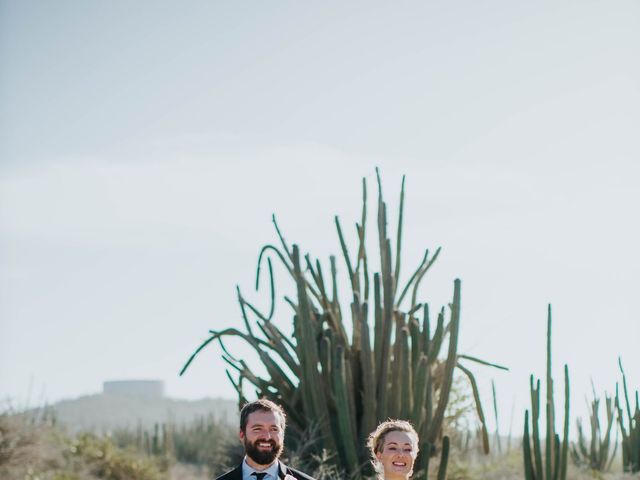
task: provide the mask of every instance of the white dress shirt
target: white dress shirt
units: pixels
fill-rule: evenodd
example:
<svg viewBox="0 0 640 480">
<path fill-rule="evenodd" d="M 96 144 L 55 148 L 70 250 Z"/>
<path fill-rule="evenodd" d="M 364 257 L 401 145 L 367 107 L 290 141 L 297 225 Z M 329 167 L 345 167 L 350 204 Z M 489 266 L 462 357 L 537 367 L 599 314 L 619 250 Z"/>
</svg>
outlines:
<svg viewBox="0 0 640 480">
<path fill-rule="evenodd" d="M 250 466 L 247 462 L 246 455 L 242 463 L 242 476 L 243 480 L 256 480 L 256 476 L 251 474 L 255 472 L 260 473 L 266 473 L 263 480 L 278 480 L 279 467 L 279 463 L 276 459 L 269 467 L 263 470 L 257 470 Z"/>
</svg>

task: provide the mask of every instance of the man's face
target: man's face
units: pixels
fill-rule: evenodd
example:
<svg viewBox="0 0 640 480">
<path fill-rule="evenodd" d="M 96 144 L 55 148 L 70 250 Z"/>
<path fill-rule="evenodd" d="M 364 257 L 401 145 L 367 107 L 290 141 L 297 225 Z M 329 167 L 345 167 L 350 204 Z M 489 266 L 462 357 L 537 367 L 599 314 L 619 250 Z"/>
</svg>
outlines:
<svg viewBox="0 0 640 480">
<path fill-rule="evenodd" d="M 257 464 L 263 466 L 267 466 L 273 463 L 280 455 L 283 449 L 284 431 L 280 422 L 280 418 L 274 412 L 259 410 L 248 415 L 245 432 L 240 431 L 240 440 L 243 442 L 247 456 Z"/>
</svg>

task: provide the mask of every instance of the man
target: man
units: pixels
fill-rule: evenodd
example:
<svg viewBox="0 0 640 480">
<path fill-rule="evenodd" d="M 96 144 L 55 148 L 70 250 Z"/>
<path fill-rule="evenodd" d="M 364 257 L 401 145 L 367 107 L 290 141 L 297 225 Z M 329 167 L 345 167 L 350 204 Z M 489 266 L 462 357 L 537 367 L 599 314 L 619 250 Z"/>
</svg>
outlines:
<svg viewBox="0 0 640 480">
<path fill-rule="evenodd" d="M 240 465 L 215 480 L 314 480 L 313 478 L 295 469 L 284 465 L 279 459 L 283 449 L 285 425 L 285 414 L 282 408 L 273 402 L 265 399 L 262 399 L 245 404 L 240 413 L 240 426 L 239 437 L 244 446 L 245 456 Z"/>
</svg>

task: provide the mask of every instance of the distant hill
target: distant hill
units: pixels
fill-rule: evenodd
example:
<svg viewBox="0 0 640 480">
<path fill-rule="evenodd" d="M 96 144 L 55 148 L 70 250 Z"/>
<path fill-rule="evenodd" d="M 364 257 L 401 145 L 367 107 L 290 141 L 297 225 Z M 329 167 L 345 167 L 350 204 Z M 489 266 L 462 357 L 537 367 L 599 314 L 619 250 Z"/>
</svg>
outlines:
<svg viewBox="0 0 640 480">
<path fill-rule="evenodd" d="M 194 401 L 132 394 L 96 394 L 69 400 L 64 400 L 46 407 L 54 412 L 57 422 L 73 432 L 81 430 L 108 431 L 118 428 L 135 428 L 139 425 L 146 429 L 152 428 L 155 423 L 171 423 L 179 425 L 191 422 L 199 418 L 213 416 L 214 420 L 236 426 L 239 422 L 238 405 L 236 401 L 225 399 L 216 399 L 206 398 Z"/>
</svg>

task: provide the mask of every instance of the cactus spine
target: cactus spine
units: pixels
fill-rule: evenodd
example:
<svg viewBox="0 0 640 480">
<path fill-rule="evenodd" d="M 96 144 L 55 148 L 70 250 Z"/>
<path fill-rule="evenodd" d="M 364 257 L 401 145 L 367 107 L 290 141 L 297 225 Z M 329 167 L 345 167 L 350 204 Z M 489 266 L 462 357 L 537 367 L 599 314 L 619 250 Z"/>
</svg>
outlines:
<svg viewBox="0 0 640 480">
<path fill-rule="evenodd" d="M 533 375 L 530 376 L 531 410 L 531 436 L 529 429 L 529 411 L 525 411 L 525 420 L 523 441 L 524 471 L 526 480 L 566 480 L 568 453 L 569 414 L 569 377 L 567 364 L 564 368 L 564 412 L 563 439 L 560 443 L 560 437 L 555 431 L 555 413 L 553 383 L 551 372 L 551 305 L 548 306 L 546 357 L 546 401 L 545 405 L 546 421 L 546 433 L 544 455 L 544 464 L 539 424 L 540 412 L 540 380 L 534 381 Z"/>
<path fill-rule="evenodd" d="M 369 465 L 364 440 L 380 421 L 391 417 L 411 420 L 420 435 L 420 452 L 415 471 L 424 470 L 440 439 L 455 368 L 461 368 L 472 383 L 479 413 L 482 411 L 473 374 L 459 363 L 463 360 L 503 368 L 475 358 L 458 354 L 457 350 L 461 304 L 461 281 L 455 279 L 452 304 L 438 313 L 435 330 L 431 328 L 428 305 L 416 302 L 419 284 L 439 255 L 440 248 L 432 254 L 427 250 L 421 263 L 404 285 L 400 285 L 400 266 L 404 197 L 404 177 L 402 184 L 394 259 L 387 229 L 387 207 L 383 199 L 380 178 L 378 174 L 377 222 L 380 271 L 371 273 L 365 243 L 367 212 L 367 188 L 363 178 L 362 217 L 356 228 L 358 242 L 357 255 L 352 259 L 339 219 L 335 217 L 335 224 L 350 286 L 350 336 L 345 327 L 345 313 L 339 304 L 336 258 L 330 257 L 330 282 L 325 281 L 321 262 L 301 253 L 297 245 L 289 246 L 273 218 L 281 246 L 265 245 L 259 254 L 256 284 L 257 289 L 263 260 L 267 260 L 270 281 L 271 305 L 269 313 L 265 315 L 237 292 L 246 331 L 230 328 L 210 332 L 211 336 L 195 351 L 182 370 L 183 374 L 197 354 L 211 342 L 219 341 L 224 353 L 222 357 L 231 368 L 227 374 L 238 394 L 240 404 L 245 400 L 242 383 L 245 379 L 255 387 L 257 396 L 269 398 L 281 404 L 287 412 L 292 432 L 287 439 L 295 443 L 295 434 L 317 424 L 321 435 L 317 448 L 337 449 L 340 466 L 349 474 L 358 475 L 363 465 Z M 275 295 L 271 258 L 281 262 L 295 283 L 297 299 L 284 298 L 293 310 L 293 341 L 273 323 Z M 267 378 L 260 377 L 241 359 L 234 358 L 225 348 L 223 340 L 231 336 L 240 337 L 254 349 L 267 370 Z M 448 440 L 442 445 L 441 478 L 445 477 L 448 451 Z M 249 319 L 252 314 L 260 332 L 255 332 Z M 440 359 L 440 352 L 446 344 L 446 359 Z M 487 438 L 484 418 L 481 414 L 482 427 Z M 238 380 L 234 380 L 233 371 L 237 372 Z"/>
</svg>

